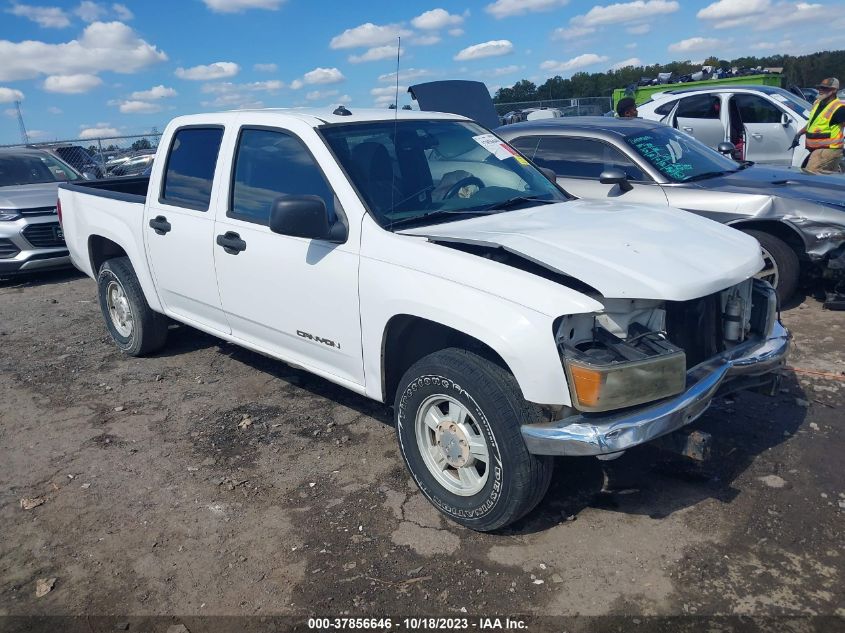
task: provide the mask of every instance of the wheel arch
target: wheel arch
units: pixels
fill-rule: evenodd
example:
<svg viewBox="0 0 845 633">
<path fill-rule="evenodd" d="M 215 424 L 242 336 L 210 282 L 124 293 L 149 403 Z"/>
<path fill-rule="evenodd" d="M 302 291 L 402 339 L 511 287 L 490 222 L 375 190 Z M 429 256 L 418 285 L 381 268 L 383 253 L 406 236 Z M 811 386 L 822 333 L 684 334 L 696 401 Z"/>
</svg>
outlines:
<svg viewBox="0 0 845 633">
<path fill-rule="evenodd" d="M 104 262 L 115 257 L 129 257 L 124 248 L 112 240 L 102 236 L 94 234 L 89 236 L 88 245 L 88 254 L 92 272 L 96 276 Z"/>
<path fill-rule="evenodd" d="M 808 260 L 806 244 L 800 232 L 788 223 L 784 221 L 765 219 L 743 219 L 728 223 L 733 228 L 740 230 L 755 230 L 768 233 L 784 241 L 796 254 L 801 262 Z"/>
</svg>

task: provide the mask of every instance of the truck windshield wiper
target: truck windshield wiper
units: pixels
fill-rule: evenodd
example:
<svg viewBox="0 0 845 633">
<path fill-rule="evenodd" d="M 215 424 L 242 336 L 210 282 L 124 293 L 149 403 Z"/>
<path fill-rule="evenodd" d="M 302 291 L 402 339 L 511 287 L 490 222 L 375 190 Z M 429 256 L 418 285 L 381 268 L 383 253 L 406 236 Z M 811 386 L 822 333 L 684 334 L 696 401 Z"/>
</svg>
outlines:
<svg viewBox="0 0 845 633">
<path fill-rule="evenodd" d="M 492 211 L 486 209 L 466 209 L 444 210 L 437 210 L 421 215 L 398 219 L 389 222 L 388 227 L 391 229 L 421 222 L 425 223 L 426 221 L 439 219 L 445 217 L 457 215 L 489 215 Z"/>
<path fill-rule="evenodd" d="M 518 196 L 494 203 L 484 208 L 490 211 L 500 211 L 512 208 L 522 204 L 535 204 L 533 203 L 548 204 L 553 203 L 558 201 L 526 196 Z"/>
</svg>

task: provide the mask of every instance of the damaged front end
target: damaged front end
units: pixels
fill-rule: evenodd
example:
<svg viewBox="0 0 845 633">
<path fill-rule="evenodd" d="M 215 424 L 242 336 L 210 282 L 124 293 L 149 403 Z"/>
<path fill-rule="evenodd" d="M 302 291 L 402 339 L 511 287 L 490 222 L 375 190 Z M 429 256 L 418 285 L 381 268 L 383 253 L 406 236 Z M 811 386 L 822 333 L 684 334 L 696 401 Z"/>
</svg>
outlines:
<svg viewBox="0 0 845 633">
<path fill-rule="evenodd" d="M 554 422 L 522 426 L 523 436 L 530 451 L 537 454 L 566 455 L 611 455 L 677 430 L 700 417 L 716 394 L 754 387 L 772 389 L 777 386 L 778 372 L 788 354 L 789 334 L 778 321 L 775 291 L 764 281 L 750 279 L 722 291 L 696 300 L 679 302 L 603 299 L 604 312 L 562 317 L 555 323 L 555 336 L 568 379 L 573 407 L 561 412 L 562 418 Z"/>
</svg>

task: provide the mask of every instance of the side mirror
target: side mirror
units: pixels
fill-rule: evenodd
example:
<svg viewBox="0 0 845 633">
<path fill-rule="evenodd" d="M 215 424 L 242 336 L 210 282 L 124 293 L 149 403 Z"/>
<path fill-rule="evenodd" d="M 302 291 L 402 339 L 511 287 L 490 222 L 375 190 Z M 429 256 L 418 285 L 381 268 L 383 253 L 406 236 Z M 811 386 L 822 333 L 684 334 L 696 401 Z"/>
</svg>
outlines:
<svg viewBox="0 0 845 633">
<path fill-rule="evenodd" d="M 788 127 L 791 123 L 791 119 L 789 115 L 788 114 L 784 112 L 781 116 L 781 123 L 784 127 Z"/>
<path fill-rule="evenodd" d="M 323 240 L 338 243 L 345 242 L 347 235 L 347 228 L 339 221 L 329 223 L 328 212 L 324 201 L 320 196 L 310 195 L 286 195 L 278 198 L 273 202 L 270 215 L 269 228 L 275 233 L 289 236 Z"/>
<path fill-rule="evenodd" d="M 603 184 L 618 185 L 622 191 L 629 191 L 633 188 L 628 179 L 627 175 L 622 170 L 613 168 L 602 171 L 599 177 L 599 182 Z"/>
<path fill-rule="evenodd" d="M 720 142 L 717 147 L 718 152 L 726 156 L 726 157 L 733 158 L 736 148 L 734 144 L 730 142 Z"/>
<path fill-rule="evenodd" d="M 85 171 L 81 174 L 85 180 L 95 180 L 97 176 L 93 173 L 89 171 Z"/>
<path fill-rule="evenodd" d="M 556 184 L 557 176 L 553 169 L 543 167 L 538 167 L 539 171 L 548 179 L 552 182 Z"/>
</svg>

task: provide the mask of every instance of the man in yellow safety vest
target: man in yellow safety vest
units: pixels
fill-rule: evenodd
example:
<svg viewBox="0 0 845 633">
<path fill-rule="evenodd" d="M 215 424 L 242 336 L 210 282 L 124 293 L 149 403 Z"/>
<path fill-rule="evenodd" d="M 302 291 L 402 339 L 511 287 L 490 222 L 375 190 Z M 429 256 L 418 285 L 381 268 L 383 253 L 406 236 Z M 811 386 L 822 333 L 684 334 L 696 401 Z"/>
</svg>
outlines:
<svg viewBox="0 0 845 633">
<path fill-rule="evenodd" d="M 813 173 L 840 173 L 840 162 L 843 157 L 843 127 L 845 127 L 845 102 L 836 97 L 840 86 L 838 78 L 825 78 L 817 87 L 819 95 L 813 106 L 806 126 L 796 134 L 796 139 L 806 133 L 805 145 L 810 153 L 803 170 Z"/>
</svg>

